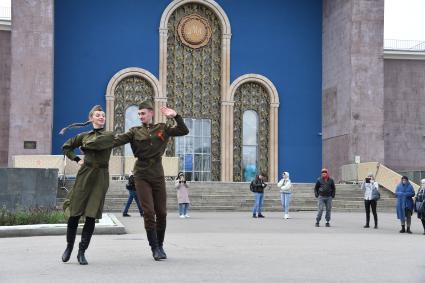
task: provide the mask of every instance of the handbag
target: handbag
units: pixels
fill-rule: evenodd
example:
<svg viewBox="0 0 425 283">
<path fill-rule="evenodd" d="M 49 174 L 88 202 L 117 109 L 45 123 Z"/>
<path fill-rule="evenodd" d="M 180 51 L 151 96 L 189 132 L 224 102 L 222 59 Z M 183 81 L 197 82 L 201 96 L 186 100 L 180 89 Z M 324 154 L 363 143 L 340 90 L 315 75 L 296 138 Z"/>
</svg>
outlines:
<svg viewBox="0 0 425 283">
<path fill-rule="evenodd" d="M 422 202 L 420 201 L 415 201 L 415 210 L 417 213 L 422 214 L 423 212 L 423 200 Z"/>
<path fill-rule="evenodd" d="M 372 193 L 372 200 L 378 201 L 380 198 L 380 192 L 377 190 L 379 189 L 373 188 Z"/>
</svg>

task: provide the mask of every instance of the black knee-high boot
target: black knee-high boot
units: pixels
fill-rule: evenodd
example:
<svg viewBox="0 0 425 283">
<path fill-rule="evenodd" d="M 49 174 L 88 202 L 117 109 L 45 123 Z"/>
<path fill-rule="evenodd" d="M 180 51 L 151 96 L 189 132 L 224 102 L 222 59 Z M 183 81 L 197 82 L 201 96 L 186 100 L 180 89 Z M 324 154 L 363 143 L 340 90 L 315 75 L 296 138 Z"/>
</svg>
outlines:
<svg viewBox="0 0 425 283">
<path fill-rule="evenodd" d="M 86 219 L 81 236 L 81 240 L 79 244 L 79 249 L 77 257 L 78 262 L 82 265 L 87 265 L 88 263 L 85 256 L 85 251 L 86 251 L 88 247 L 94 230 L 95 224 L 95 218 L 87 217 L 86 218 Z"/>
<path fill-rule="evenodd" d="M 157 230 L 158 248 L 160 252 L 160 259 L 167 259 L 167 256 L 163 248 L 163 244 L 165 235 L 165 230 Z"/>
<path fill-rule="evenodd" d="M 152 251 L 152 255 L 155 260 L 158 261 L 161 259 L 161 255 L 160 251 L 158 247 L 158 243 L 157 232 L 156 230 L 146 230 L 148 240 Z"/>
<path fill-rule="evenodd" d="M 67 246 L 62 256 L 62 261 L 64 262 L 68 262 L 70 258 L 73 249 L 77 231 L 78 226 L 79 216 L 75 216 L 73 217 L 68 218 L 67 233 L 66 237 L 67 241 Z"/>
</svg>

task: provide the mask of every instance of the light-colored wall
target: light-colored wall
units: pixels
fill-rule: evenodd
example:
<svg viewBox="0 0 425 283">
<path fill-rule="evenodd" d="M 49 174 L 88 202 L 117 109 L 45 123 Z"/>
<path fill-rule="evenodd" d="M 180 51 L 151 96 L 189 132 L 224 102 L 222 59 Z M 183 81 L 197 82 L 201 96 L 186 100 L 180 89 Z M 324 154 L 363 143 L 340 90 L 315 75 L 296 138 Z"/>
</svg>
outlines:
<svg viewBox="0 0 425 283">
<path fill-rule="evenodd" d="M 10 107 L 9 148 L 8 158 L 11 165 L 12 155 L 23 154 L 50 154 L 51 150 L 52 134 L 53 88 L 53 0 L 29 0 L 25 1 L 12 1 L 12 17 L 13 21 L 11 39 L 12 60 L 11 65 Z M 24 141 L 37 141 L 37 149 L 24 149 Z"/>
<path fill-rule="evenodd" d="M 11 49 L 11 31 L 6 31 L 0 30 L 0 167 L 7 166 L 8 159 L 9 135 L 9 122 L 10 88 L 10 81 Z"/>
<path fill-rule="evenodd" d="M 384 161 L 384 147 L 383 126 L 384 120 L 383 107 L 384 103 L 383 82 L 383 56 L 384 0 L 371 1 L 361 0 L 324 0 L 323 5 L 323 51 L 322 114 L 323 166 L 329 168 L 336 180 L 340 179 L 340 169 L 342 165 L 352 163 L 356 155 L 360 156 L 362 161 Z"/>
<path fill-rule="evenodd" d="M 425 60 L 399 60 L 385 59 L 384 63 L 385 109 L 385 122 L 384 126 L 385 140 L 385 164 L 392 169 L 398 171 L 425 170 L 425 159 L 424 155 L 425 149 Z"/>
<path fill-rule="evenodd" d="M 17 168 L 57 168 L 60 175 L 75 176 L 77 173 L 80 167 L 77 163 L 66 158 L 60 155 L 17 155 L 12 157 L 12 167 Z M 128 175 L 132 169 L 133 170 L 136 158 L 132 156 L 111 156 L 109 163 L 109 174 L 112 176 L 121 176 Z M 178 157 L 168 157 L 162 156 L 162 163 L 165 176 L 173 177 L 177 176 L 179 168 L 179 161 Z M 83 159 L 85 156 L 79 156 Z"/>
</svg>

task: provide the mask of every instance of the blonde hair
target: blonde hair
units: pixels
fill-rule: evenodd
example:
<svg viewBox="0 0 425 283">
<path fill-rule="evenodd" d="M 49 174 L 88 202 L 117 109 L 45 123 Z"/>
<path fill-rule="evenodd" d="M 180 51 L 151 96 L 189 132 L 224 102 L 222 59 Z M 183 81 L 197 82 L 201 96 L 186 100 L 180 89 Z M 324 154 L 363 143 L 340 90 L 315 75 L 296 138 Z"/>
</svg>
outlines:
<svg viewBox="0 0 425 283">
<path fill-rule="evenodd" d="M 79 128 L 84 127 L 90 124 L 91 123 L 90 119 L 93 115 L 95 111 L 103 111 L 103 109 L 100 105 L 97 105 L 93 106 L 88 115 L 89 120 L 85 122 L 81 123 L 82 122 L 77 123 L 73 123 L 61 129 L 62 130 L 58 133 L 61 135 L 63 135 L 68 129 L 73 128 Z"/>
<path fill-rule="evenodd" d="M 103 109 L 100 105 L 97 105 L 93 106 L 88 115 L 89 121 L 90 119 L 93 115 L 95 111 L 103 111 Z"/>
</svg>

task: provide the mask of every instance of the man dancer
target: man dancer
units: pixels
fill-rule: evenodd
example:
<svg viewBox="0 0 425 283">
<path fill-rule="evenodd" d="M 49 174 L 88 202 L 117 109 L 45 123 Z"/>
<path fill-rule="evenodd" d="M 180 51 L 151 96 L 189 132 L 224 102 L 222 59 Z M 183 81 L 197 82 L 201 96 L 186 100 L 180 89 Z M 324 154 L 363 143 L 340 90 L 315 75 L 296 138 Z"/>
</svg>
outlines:
<svg viewBox="0 0 425 283">
<path fill-rule="evenodd" d="M 139 104 L 139 108 L 138 115 L 142 123 L 141 126 L 131 128 L 129 131 L 123 134 L 116 136 L 114 146 L 119 146 L 130 142 L 134 156 L 137 157 L 133 170 L 135 179 L 136 190 L 144 212 L 144 223 L 147 236 L 152 252 L 153 257 L 156 261 L 167 258 L 166 254 L 163 248 L 163 243 L 165 234 L 167 209 L 166 206 L 166 191 L 163 167 L 161 160 L 166 148 L 169 138 L 173 136 L 184 136 L 190 132 L 184 123 L 183 118 L 172 109 L 165 107 L 161 107 L 160 111 L 168 118 L 174 118 L 177 124 L 173 127 L 169 126 L 164 123 L 152 124 L 152 120 L 154 113 L 152 103 L 147 100 Z"/>
</svg>

